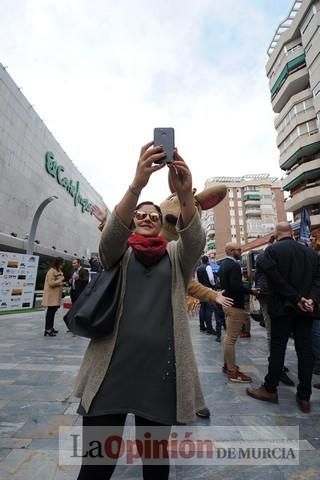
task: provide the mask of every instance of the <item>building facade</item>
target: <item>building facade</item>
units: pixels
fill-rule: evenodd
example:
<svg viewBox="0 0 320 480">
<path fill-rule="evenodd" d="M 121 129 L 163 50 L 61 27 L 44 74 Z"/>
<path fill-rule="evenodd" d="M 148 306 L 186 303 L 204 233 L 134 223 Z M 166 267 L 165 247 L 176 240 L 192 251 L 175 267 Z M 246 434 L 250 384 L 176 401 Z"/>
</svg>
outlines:
<svg viewBox="0 0 320 480">
<path fill-rule="evenodd" d="M 90 208 L 94 203 L 107 210 L 106 206 L 101 195 L 96 192 L 75 166 L 9 75 L 0 63 L 0 250 L 25 253 L 31 225 L 34 215 L 39 205 L 49 197 L 58 197 L 45 207 L 39 221 L 35 239 L 34 253 L 48 258 L 58 256 L 70 259 L 75 256 L 81 259 L 89 257 L 92 252 L 97 252 L 100 234 L 97 228 L 98 221 L 90 214 Z"/>
<path fill-rule="evenodd" d="M 264 236 L 273 230 L 277 222 L 286 220 L 286 214 L 284 208 L 284 197 L 280 182 L 276 177 L 271 177 L 267 174 L 257 174 L 253 175 L 246 175 L 242 177 L 213 177 L 206 180 L 205 185 L 206 188 L 217 183 L 223 183 L 228 187 L 228 192 L 224 200 L 213 209 L 203 212 L 203 222 L 207 237 L 207 249 L 216 249 L 217 259 L 224 255 L 224 250 L 225 244 L 232 241 L 244 245 L 253 240 Z"/>
<path fill-rule="evenodd" d="M 268 49 L 269 60 L 266 66 L 267 75 L 269 79 L 272 108 L 276 115 L 275 126 L 277 133 L 277 145 L 280 153 L 279 164 L 286 174 L 282 184 L 284 189 L 290 193 L 285 203 L 286 212 L 293 212 L 294 221 L 299 222 L 302 209 L 306 208 L 309 212 L 313 233 L 320 237 L 320 86 L 320 1 L 304 0 L 294 1 L 293 6 L 287 18 L 280 24 Z"/>
</svg>

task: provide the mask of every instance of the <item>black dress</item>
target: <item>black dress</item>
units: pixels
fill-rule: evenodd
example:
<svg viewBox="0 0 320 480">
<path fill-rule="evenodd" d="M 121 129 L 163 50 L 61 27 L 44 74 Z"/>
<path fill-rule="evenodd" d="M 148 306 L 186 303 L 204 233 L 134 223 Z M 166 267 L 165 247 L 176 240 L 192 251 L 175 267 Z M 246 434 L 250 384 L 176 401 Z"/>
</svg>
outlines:
<svg viewBox="0 0 320 480">
<path fill-rule="evenodd" d="M 175 361 L 173 335 L 173 319 L 171 303 L 171 284 L 172 280 L 171 265 L 168 254 L 164 255 L 158 263 L 149 267 L 145 266 L 132 255 L 128 263 L 127 276 L 127 285 L 117 339 L 109 368 L 87 414 L 80 404 L 78 413 L 91 416 L 126 413 L 132 413 L 153 421 L 166 425 L 172 425 L 176 423 L 176 392 Z"/>
</svg>

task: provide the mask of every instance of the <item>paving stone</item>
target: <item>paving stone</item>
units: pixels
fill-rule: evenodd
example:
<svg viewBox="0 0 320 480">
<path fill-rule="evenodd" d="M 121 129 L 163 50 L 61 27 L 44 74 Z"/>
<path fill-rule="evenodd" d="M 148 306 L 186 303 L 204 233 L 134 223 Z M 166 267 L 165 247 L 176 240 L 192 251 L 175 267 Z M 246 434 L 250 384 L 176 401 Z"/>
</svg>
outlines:
<svg viewBox="0 0 320 480">
<path fill-rule="evenodd" d="M 59 469 L 57 451 L 20 449 L 18 450 L 12 450 L 1 464 L 1 474 L 3 479 L 18 480 L 34 480 L 53 479 Z"/>
<path fill-rule="evenodd" d="M 0 477 L 12 480 L 35 480 L 40 479 L 69 480 L 77 478 L 79 466 L 58 466 L 58 427 L 64 425 L 82 425 L 82 419 L 76 412 L 79 400 L 72 395 L 73 383 L 88 341 L 66 333 L 61 310 L 57 315 L 56 327 L 60 333 L 54 338 L 43 337 L 43 312 L 0 317 L 2 332 L 0 350 Z M 280 404 L 276 405 L 256 401 L 246 395 L 247 384 L 232 384 L 222 372 L 223 358 L 223 345 L 215 342 L 215 337 L 200 334 L 196 316 L 191 321 L 192 336 L 202 384 L 208 406 L 211 411 L 210 419 L 196 418 L 190 426 L 205 426 L 219 432 L 215 427 L 221 427 L 226 442 L 236 442 L 249 437 L 243 435 L 243 427 L 256 427 L 252 432 L 271 434 L 271 427 L 297 426 L 299 430 L 299 465 L 284 466 L 270 465 L 266 466 L 248 465 L 233 466 L 229 465 L 210 466 L 205 464 L 184 466 L 172 464 L 170 479 L 269 480 L 320 480 L 320 390 L 313 392 L 311 414 L 306 415 L 298 410 L 295 400 L 295 388 L 279 385 Z M 237 341 L 237 364 L 254 378 L 254 385 L 260 385 L 267 370 L 267 350 L 265 332 L 256 322 L 252 322 L 252 338 Z M 118 465 L 113 478 L 117 479 L 142 479 L 141 468 Z M 290 340 L 285 362 L 290 367 L 290 375 L 297 383 L 297 372 L 296 357 L 292 341 Z M 130 414 L 127 421 L 128 428 L 132 428 L 134 420 Z"/>
<path fill-rule="evenodd" d="M 76 416 L 68 415 L 50 415 L 27 421 L 17 433 L 20 438 L 44 438 L 57 437 L 59 433 L 59 427 L 75 425 L 74 424 L 77 418 Z"/>
<path fill-rule="evenodd" d="M 1 462 L 5 460 L 5 459 L 9 454 L 10 452 L 11 454 L 11 449 L 7 448 L 0 448 L 0 474 L 1 472 Z"/>
<path fill-rule="evenodd" d="M 16 433 L 23 425 L 23 423 L 4 422 L 0 422 L 0 437 L 9 437 Z"/>
<path fill-rule="evenodd" d="M 31 444 L 32 440 L 31 438 L 15 438 L 1 437 L 0 440 L 0 448 L 7 448 L 14 449 L 25 448 L 29 446 Z"/>
</svg>

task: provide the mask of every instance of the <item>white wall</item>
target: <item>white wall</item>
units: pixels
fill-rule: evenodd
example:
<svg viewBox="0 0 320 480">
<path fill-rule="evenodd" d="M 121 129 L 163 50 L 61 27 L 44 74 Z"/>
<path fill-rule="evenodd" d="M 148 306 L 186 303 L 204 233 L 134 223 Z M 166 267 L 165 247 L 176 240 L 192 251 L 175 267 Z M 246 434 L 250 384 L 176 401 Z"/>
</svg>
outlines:
<svg viewBox="0 0 320 480">
<path fill-rule="evenodd" d="M 45 156 L 47 151 L 53 152 L 58 163 L 63 165 L 65 170 L 64 175 L 80 183 L 80 190 L 83 196 L 88 198 L 92 202 L 105 207 L 102 197 L 98 194 L 80 173 L 15 84 L 0 63 L 0 232 L 8 234 L 15 231 L 21 239 L 29 230 L 33 215 L 40 203 L 49 196 L 56 194 L 59 198 L 47 206 L 42 215 L 36 236 L 42 246 L 50 248 L 54 245 L 58 251 L 67 250 L 72 256 L 75 252 L 80 257 L 85 256 L 87 248 L 93 251 L 97 251 L 100 236 L 96 219 L 87 212 L 83 213 L 79 204 L 76 208 L 70 194 L 51 176 L 47 172 L 45 166 Z"/>
</svg>

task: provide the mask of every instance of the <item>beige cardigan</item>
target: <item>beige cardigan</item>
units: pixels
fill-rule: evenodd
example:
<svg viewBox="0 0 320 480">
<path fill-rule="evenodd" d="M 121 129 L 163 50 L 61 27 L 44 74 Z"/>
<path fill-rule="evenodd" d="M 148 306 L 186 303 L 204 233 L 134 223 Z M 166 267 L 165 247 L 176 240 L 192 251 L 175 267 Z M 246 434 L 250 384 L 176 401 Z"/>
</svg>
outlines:
<svg viewBox="0 0 320 480">
<path fill-rule="evenodd" d="M 185 295 L 194 268 L 203 251 L 205 243 L 205 235 L 197 211 L 188 226 L 179 230 L 179 241 L 168 242 L 167 249 L 172 267 L 172 300 L 173 322 L 176 367 L 177 419 L 178 423 L 188 423 L 194 419 L 195 412 L 205 407 L 205 403 L 201 389 L 197 367 L 194 356 L 186 308 Z M 122 257 L 123 281 L 115 328 L 112 335 L 91 340 L 85 353 L 76 382 L 75 395 L 80 397 L 84 409 L 88 412 L 92 401 L 98 391 L 108 369 L 117 337 L 119 322 L 122 313 L 123 301 L 126 285 L 126 272 L 132 249 L 127 247 L 127 241 L 132 231 L 123 224 L 115 212 L 113 212 L 103 230 L 99 248 L 100 258 L 105 268 L 110 270 Z"/>
<path fill-rule="evenodd" d="M 63 278 L 63 273 L 61 270 L 59 271 L 52 267 L 48 271 L 45 278 L 44 290 L 43 292 L 42 305 L 46 307 L 51 306 L 60 306 L 61 304 L 62 293 L 64 277 Z"/>
</svg>

